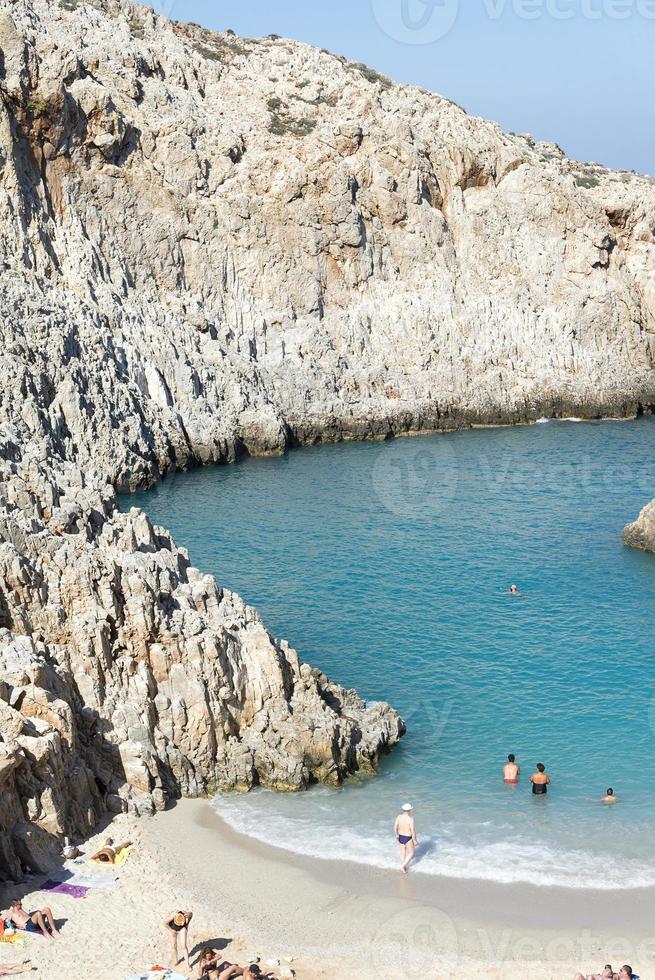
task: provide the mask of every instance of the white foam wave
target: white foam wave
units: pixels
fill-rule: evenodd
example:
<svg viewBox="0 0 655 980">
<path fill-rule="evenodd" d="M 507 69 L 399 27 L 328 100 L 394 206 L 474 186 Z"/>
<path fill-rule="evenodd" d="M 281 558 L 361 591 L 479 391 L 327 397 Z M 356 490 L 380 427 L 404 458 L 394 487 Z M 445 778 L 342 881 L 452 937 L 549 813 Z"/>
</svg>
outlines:
<svg viewBox="0 0 655 980">
<path fill-rule="evenodd" d="M 633 421 L 633 419 L 626 417 L 605 417 L 593 420 L 576 417 L 566 417 L 560 418 L 546 417 L 542 417 L 537 419 L 535 424 L 545 424 L 561 422 L 583 423 L 584 422 L 593 421 L 600 422 Z"/>
<path fill-rule="evenodd" d="M 471 843 L 457 839 L 457 827 L 445 827 L 438 836 L 421 839 L 417 853 L 415 873 L 462 879 L 482 880 L 505 884 L 520 883 L 581 889 L 619 890 L 655 886 L 655 865 L 632 858 L 547 846 L 542 840 L 516 839 Z M 222 819 L 237 832 L 290 852 L 314 858 L 349 861 L 384 869 L 396 869 L 398 860 L 397 848 L 389 833 L 376 832 L 366 837 L 355 828 L 330 823 L 330 806 L 316 808 L 312 815 L 290 817 L 275 810 L 269 794 L 259 794 L 248 798 L 218 795 L 213 803 Z M 319 820 L 322 809 L 326 822 Z"/>
</svg>

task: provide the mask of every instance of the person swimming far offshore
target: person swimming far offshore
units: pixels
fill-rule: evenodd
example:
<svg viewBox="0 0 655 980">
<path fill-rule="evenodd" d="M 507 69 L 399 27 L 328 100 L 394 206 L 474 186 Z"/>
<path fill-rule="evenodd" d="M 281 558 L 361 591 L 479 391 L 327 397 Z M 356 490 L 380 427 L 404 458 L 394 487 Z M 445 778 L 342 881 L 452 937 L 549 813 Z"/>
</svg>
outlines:
<svg viewBox="0 0 655 980">
<path fill-rule="evenodd" d="M 409 866 L 415 855 L 415 850 L 418 843 L 414 820 L 412 814 L 413 806 L 406 802 L 402 807 L 402 811 L 395 820 L 394 827 L 394 833 L 400 846 L 400 851 L 401 871 L 406 874 Z"/>
</svg>

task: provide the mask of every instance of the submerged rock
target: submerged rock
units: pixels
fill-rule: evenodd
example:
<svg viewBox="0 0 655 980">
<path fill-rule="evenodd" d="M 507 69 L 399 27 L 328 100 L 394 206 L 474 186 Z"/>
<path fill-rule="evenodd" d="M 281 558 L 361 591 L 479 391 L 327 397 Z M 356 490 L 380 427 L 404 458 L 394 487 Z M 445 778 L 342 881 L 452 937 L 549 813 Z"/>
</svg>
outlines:
<svg viewBox="0 0 655 980">
<path fill-rule="evenodd" d="M 627 525 L 624 529 L 623 534 L 623 541 L 625 545 L 637 548 L 655 553 L 655 500 L 645 506 L 640 513 L 636 521 Z"/>
</svg>

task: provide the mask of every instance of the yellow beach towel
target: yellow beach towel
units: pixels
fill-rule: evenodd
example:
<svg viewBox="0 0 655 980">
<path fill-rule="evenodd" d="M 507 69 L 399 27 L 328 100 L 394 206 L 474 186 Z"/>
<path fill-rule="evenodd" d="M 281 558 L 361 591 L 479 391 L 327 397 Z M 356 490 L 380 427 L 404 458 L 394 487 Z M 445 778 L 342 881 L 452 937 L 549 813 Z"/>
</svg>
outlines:
<svg viewBox="0 0 655 980">
<path fill-rule="evenodd" d="M 0 942 L 14 945 L 23 946 L 27 945 L 28 939 L 26 935 L 14 932 L 10 933 L 4 932 L 0 934 Z"/>
<path fill-rule="evenodd" d="M 127 846 L 117 853 L 114 863 L 114 867 L 120 867 L 124 865 L 128 858 L 131 851 L 131 846 Z"/>
<path fill-rule="evenodd" d="M 113 864 L 98 859 L 90 858 L 89 863 L 105 868 L 109 868 L 122 867 L 127 860 L 131 851 L 131 845 L 121 849 L 121 850 L 116 853 Z"/>
</svg>

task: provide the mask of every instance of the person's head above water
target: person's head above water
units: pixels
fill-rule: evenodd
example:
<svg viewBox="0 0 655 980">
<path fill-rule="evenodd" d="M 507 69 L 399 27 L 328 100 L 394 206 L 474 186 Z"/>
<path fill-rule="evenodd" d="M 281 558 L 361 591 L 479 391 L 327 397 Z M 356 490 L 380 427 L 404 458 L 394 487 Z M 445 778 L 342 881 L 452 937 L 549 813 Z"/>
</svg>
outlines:
<svg viewBox="0 0 655 980">
<path fill-rule="evenodd" d="M 537 762 L 536 768 L 538 772 L 543 773 L 545 772 L 545 766 L 543 763 L 539 762 L 538 764 Z"/>
<path fill-rule="evenodd" d="M 611 797 L 615 794 L 614 793 L 613 788 L 608 788 L 606 792 L 606 796 Z"/>
<path fill-rule="evenodd" d="M 508 756 L 508 762 L 510 763 L 514 763 L 515 761 L 515 755 L 511 753 Z"/>
<path fill-rule="evenodd" d="M 406 803 L 402 805 L 402 810 L 406 813 L 407 813 L 411 812 L 413 808 L 411 804 L 407 803 Z"/>
</svg>

